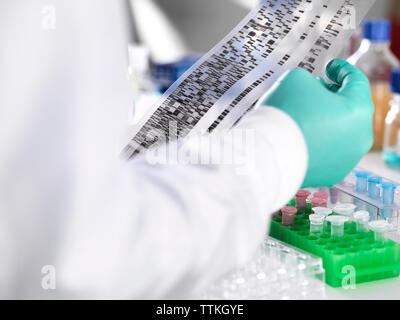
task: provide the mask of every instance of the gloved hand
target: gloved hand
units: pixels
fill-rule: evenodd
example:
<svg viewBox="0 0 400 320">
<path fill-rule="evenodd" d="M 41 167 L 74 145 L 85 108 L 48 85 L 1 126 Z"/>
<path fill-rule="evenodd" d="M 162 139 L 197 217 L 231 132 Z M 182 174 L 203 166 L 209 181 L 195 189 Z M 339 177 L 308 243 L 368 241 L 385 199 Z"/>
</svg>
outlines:
<svg viewBox="0 0 400 320">
<path fill-rule="evenodd" d="M 315 78 L 308 72 L 302 69 L 295 69 L 286 74 L 267 92 L 262 101 L 261 105 L 273 106 L 285 112 L 292 117 L 299 126 L 303 133 L 307 144 L 309 157 L 308 170 L 302 187 L 331 186 L 342 181 L 347 174 L 355 167 L 363 155 L 369 151 L 372 145 L 373 139 L 372 122 L 374 109 L 368 80 L 363 73 L 342 59 L 335 59 L 329 63 L 326 69 L 326 75 L 336 84 L 327 84 L 322 78 Z"/>
</svg>

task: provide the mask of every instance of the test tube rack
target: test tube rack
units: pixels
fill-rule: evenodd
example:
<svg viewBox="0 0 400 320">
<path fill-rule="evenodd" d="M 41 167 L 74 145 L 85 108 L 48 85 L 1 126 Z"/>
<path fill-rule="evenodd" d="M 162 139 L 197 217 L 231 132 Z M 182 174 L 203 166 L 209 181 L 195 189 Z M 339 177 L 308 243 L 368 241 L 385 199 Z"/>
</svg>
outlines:
<svg viewBox="0 0 400 320">
<path fill-rule="evenodd" d="M 354 284 L 368 282 L 383 279 L 397 277 L 400 275 L 400 245 L 392 240 L 388 240 L 383 243 L 378 242 L 374 240 L 374 232 L 372 231 L 360 234 L 356 232 L 356 224 L 352 222 L 345 223 L 345 235 L 339 239 L 335 239 L 331 237 L 329 222 L 324 228 L 323 234 L 310 234 L 310 227 L 309 216 L 312 212 L 310 203 L 308 208 L 302 212 L 297 213 L 295 217 L 293 226 L 282 226 L 282 214 L 281 212 L 271 220 L 270 231 L 270 236 L 322 258 L 325 271 L 325 279 L 326 283 L 333 287 L 341 287 L 354 280 Z M 294 206 L 295 200 L 293 199 L 287 206 Z"/>
<path fill-rule="evenodd" d="M 400 188 L 398 188 L 394 191 L 393 204 L 384 204 L 382 201 L 382 196 L 380 195 L 376 198 L 371 198 L 368 192 L 358 192 L 356 189 L 356 173 L 366 171 L 361 168 L 355 168 L 344 180 L 344 181 L 334 186 L 331 190 L 337 190 L 338 192 L 346 194 L 353 199 L 353 203 L 357 205 L 357 210 L 366 210 L 370 212 L 370 219 L 373 220 L 384 219 L 390 223 L 391 231 L 400 231 L 399 226 L 400 200 Z M 387 182 L 394 182 L 388 179 L 383 179 Z M 372 173 L 371 173 L 371 176 L 378 176 Z"/>
</svg>

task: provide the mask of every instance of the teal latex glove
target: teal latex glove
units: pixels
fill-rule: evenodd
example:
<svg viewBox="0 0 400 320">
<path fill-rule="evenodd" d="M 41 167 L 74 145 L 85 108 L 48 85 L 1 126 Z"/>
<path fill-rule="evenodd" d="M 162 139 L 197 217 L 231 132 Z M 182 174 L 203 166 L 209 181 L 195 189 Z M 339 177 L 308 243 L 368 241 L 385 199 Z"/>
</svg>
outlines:
<svg viewBox="0 0 400 320">
<path fill-rule="evenodd" d="M 294 119 L 301 129 L 306 141 L 309 157 L 308 170 L 302 187 L 331 186 L 340 182 L 357 164 L 362 157 L 370 150 L 373 140 L 372 122 L 374 109 L 368 80 L 363 73 L 342 59 L 334 59 L 328 65 L 326 71 L 327 77 L 336 84 L 327 84 L 322 78 L 315 78 L 308 72 L 302 69 L 296 69 L 289 72 L 280 79 L 263 98 L 262 105 L 273 106 L 285 112 Z"/>
</svg>

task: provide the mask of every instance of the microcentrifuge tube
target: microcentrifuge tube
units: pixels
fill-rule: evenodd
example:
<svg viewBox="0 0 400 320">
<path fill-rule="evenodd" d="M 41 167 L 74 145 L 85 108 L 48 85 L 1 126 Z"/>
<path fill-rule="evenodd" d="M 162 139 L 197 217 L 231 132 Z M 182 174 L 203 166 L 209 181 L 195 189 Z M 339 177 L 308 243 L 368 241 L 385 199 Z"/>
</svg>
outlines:
<svg viewBox="0 0 400 320">
<path fill-rule="evenodd" d="M 358 171 L 354 174 L 356 177 L 356 191 L 362 193 L 368 192 L 367 191 L 367 179 L 371 174 L 370 172 L 364 171 Z"/>
<path fill-rule="evenodd" d="M 381 214 L 385 219 L 389 219 L 393 217 L 393 208 L 391 207 L 387 208 L 385 208 L 381 209 Z"/>
<path fill-rule="evenodd" d="M 321 198 L 317 198 L 313 197 L 310 201 L 311 205 L 312 203 L 312 208 L 317 207 L 327 207 L 327 204 L 328 200 L 326 199 Z"/>
<path fill-rule="evenodd" d="M 344 223 L 348 221 L 349 219 L 348 217 L 339 215 L 331 215 L 326 218 L 327 221 L 331 223 L 331 236 L 334 238 L 339 238 L 343 236 L 344 234 Z"/>
<path fill-rule="evenodd" d="M 326 217 L 327 216 L 331 214 L 332 212 L 332 210 L 328 208 L 324 207 L 316 207 L 312 208 L 312 211 L 316 214 L 322 215 Z"/>
<path fill-rule="evenodd" d="M 325 216 L 323 215 L 316 214 L 312 214 L 309 216 L 310 224 L 310 233 L 316 234 L 318 233 L 322 233 L 323 231 Z"/>
<path fill-rule="evenodd" d="M 367 178 L 368 184 L 368 196 L 373 199 L 378 199 L 380 196 L 380 190 L 379 186 L 382 182 L 382 178 L 377 176 L 371 176 Z"/>
<path fill-rule="evenodd" d="M 375 241 L 380 242 L 385 242 L 387 238 L 387 234 L 386 234 L 389 227 L 389 223 L 385 220 L 377 220 L 369 222 L 369 224 L 370 228 L 374 231 L 375 235 Z"/>
<path fill-rule="evenodd" d="M 285 226 L 293 226 L 294 222 L 294 218 L 297 212 L 297 209 L 294 207 L 285 207 L 281 209 L 282 215 L 282 225 Z"/>
<path fill-rule="evenodd" d="M 383 204 L 392 205 L 394 202 L 394 194 L 396 187 L 397 189 L 398 184 L 390 182 L 384 182 L 381 184 L 382 192 L 382 202 Z"/>
<path fill-rule="evenodd" d="M 334 207 L 333 212 L 337 213 L 337 214 L 349 217 L 349 219 L 351 219 L 355 209 L 356 209 L 356 205 L 355 205 L 351 203 L 342 203 L 344 204 L 339 204 Z"/>
<path fill-rule="evenodd" d="M 327 225 L 326 217 L 332 214 L 332 210 L 328 208 L 324 207 L 314 207 L 316 208 L 312 208 L 313 212 L 318 215 L 323 215 L 325 217 L 324 222 L 324 228 L 328 226 Z"/>
<path fill-rule="evenodd" d="M 306 190 L 299 190 L 296 194 L 296 208 L 299 210 L 306 210 L 307 208 L 307 203 L 306 201 L 311 192 L 310 192 Z"/>
<path fill-rule="evenodd" d="M 328 200 L 329 196 L 326 192 L 315 192 L 313 195 L 314 198 L 320 198 Z"/>
<path fill-rule="evenodd" d="M 369 212 L 364 210 L 361 210 L 354 213 L 354 219 L 356 223 L 356 231 L 359 233 L 363 233 L 368 231 L 368 229 L 367 227 L 370 216 L 369 217 Z"/>
</svg>

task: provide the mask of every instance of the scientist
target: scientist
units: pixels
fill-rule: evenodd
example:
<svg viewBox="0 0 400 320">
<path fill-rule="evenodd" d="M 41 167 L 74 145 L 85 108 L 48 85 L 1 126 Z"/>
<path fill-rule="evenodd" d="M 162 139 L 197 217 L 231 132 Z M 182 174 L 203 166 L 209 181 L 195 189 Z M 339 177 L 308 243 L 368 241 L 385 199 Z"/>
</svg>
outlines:
<svg viewBox="0 0 400 320">
<path fill-rule="evenodd" d="M 255 173 L 238 175 L 233 165 L 152 165 L 142 156 L 128 162 L 122 161 L 118 155 L 117 140 L 127 121 L 127 113 L 131 100 L 129 84 L 126 80 L 126 65 L 125 8 L 121 1 L 95 0 L 44 1 L 4 0 L 0 3 L 0 241 L 0 297 L 6 298 L 189 298 L 222 274 L 250 258 L 265 235 L 270 214 L 284 205 L 301 186 L 333 185 L 343 179 L 372 145 L 372 117 L 373 111 L 368 82 L 362 73 L 344 61 L 334 60 L 327 67 L 327 76 L 336 84 L 327 84 L 302 70 L 293 70 L 280 79 L 264 98 L 262 105 L 243 119 L 238 128 L 255 130 L 256 139 Z"/>
</svg>

